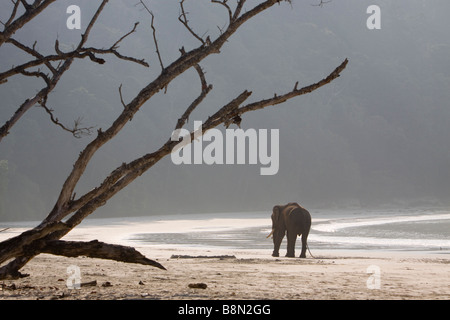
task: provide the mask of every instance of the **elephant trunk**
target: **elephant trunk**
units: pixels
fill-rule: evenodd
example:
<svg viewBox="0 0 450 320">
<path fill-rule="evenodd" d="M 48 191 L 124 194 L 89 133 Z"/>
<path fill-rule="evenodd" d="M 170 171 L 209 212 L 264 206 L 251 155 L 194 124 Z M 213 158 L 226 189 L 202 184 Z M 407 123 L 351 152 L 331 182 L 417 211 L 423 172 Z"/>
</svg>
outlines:
<svg viewBox="0 0 450 320">
<path fill-rule="evenodd" d="M 273 228 L 272 230 L 268 236 L 267 235 L 266 239 L 272 236 L 273 236 L 274 230 Z"/>
</svg>

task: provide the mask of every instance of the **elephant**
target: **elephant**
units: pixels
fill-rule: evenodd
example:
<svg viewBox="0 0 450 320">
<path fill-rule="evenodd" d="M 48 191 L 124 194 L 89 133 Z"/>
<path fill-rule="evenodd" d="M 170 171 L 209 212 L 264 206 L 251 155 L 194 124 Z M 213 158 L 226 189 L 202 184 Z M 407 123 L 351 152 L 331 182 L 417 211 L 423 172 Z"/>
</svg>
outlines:
<svg viewBox="0 0 450 320">
<path fill-rule="evenodd" d="M 285 205 L 277 205 L 273 207 L 273 212 L 271 217 L 272 221 L 272 232 L 266 237 L 268 238 L 273 235 L 274 249 L 272 255 L 274 257 L 279 257 L 279 249 L 284 236 L 287 235 L 287 252 L 286 257 L 295 257 L 295 244 L 297 236 L 302 236 L 302 250 L 299 258 L 306 258 L 307 240 L 311 226 L 311 214 L 297 203 L 293 202 Z"/>
</svg>

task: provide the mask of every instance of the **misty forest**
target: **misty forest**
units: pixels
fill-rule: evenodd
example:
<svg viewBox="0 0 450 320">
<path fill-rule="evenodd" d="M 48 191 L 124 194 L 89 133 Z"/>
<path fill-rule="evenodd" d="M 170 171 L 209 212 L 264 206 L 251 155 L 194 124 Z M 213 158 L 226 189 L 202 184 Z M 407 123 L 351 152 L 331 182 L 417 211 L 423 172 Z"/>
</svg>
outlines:
<svg viewBox="0 0 450 320">
<path fill-rule="evenodd" d="M 315 82 L 348 56 L 349 62 L 345 76 L 313 93 L 246 116 L 241 128 L 280 128 L 280 169 L 276 176 L 259 176 L 259 167 L 248 165 L 174 165 L 167 157 L 98 210 L 97 216 L 145 215 L 190 212 L 218 212 L 267 210 L 274 204 L 297 199 L 309 207 L 384 206 L 436 206 L 449 204 L 450 180 L 450 90 L 450 46 L 446 17 L 450 5 L 445 1 L 377 1 L 382 9 L 382 30 L 368 30 L 366 25 L 368 1 L 334 1 L 317 8 L 310 0 L 279 5 L 251 21 L 228 41 L 219 56 L 213 55 L 203 62 L 208 82 L 215 87 L 186 125 L 191 129 L 194 120 L 201 120 L 243 88 L 253 91 L 253 97 L 262 97 L 289 90 L 298 80 L 300 85 Z M 103 66 L 86 59 L 77 59 L 49 97 L 47 104 L 62 123 L 70 127 L 76 119 L 82 119 L 82 127 L 106 128 L 122 109 L 118 88 L 121 84 L 124 100 L 131 98 L 160 71 L 154 47 L 149 14 L 133 1 L 111 1 L 99 18 L 88 41 L 98 47 L 108 47 L 131 29 L 135 22 L 140 22 L 136 32 L 123 41 L 119 52 L 148 61 L 150 68 L 109 56 L 103 56 L 107 61 Z M 78 139 L 50 122 L 49 116 L 42 108 L 34 107 L 21 119 L 0 144 L 0 220 L 41 220 L 53 206 L 62 184 L 82 147 L 93 138 L 85 135 Z M 159 146 L 164 142 L 186 104 L 197 96 L 198 86 L 193 68 L 168 87 L 168 94 L 156 94 L 149 106 L 142 109 L 114 140 L 102 147 L 92 160 L 79 186 L 78 195 L 97 185 L 111 169 Z M 58 38 L 62 51 L 68 50 L 77 43 L 83 30 L 68 30 L 66 26 L 68 1 L 57 1 L 15 36 L 30 46 L 37 40 L 36 48 L 53 54 L 54 41 Z M 178 1 L 151 1 L 161 55 L 167 64 L 178 56 L 180 47 L 197 46 L 196 40 L 177 19 L 180 11 Z M 28 96 L 41 88 L 41 80 L 21 76 L 12 78 L 0 87 L 1 100 L 0 117 L 2 125 Z M 189 20 L 195 30 L 216 37 L 226 22 L 227 16 L 223 7 L 197 0 L 195 6 L 191 3 Z M 2 71 L 28 57 L 5 44 L 0 52 Z M 99 5 L 91 1 L 81 1 L 83 28 Z M 7 15 L 9 3 L 1 1 L 2 15 Z"/>
<path fill-rule="evenodd" d="M 259 175 L 259 166 L 247 164 L 202 165 L 174 165 L 169 157 L 158 159 L 149 171 L 142 169 L 138 178 L 95 208 L 95 217 L 114 217 L 198 212 L 269 211 L 274 204 L 297 200 L 311 208 L 446 206 L 450 204 L 450 107 L 450 45 L 447 16 L 450 4 L 442 0 L 385 1 L 375 1 L 381 8 L 381 30 L 371 30 L 366 27 L 367 9 L 374 1 L 341 0 L 324 3 L 316 1 L 227 1 L 77 1 L 81 11 L 81 29 L 67 29 L 69 0 L 52 3 L 13 35 L 17 45 L 9 41 L 0 47 L 1 100 L 0 127 L 9 120 L 21 104 L 39 91 L 46 82 L 41 72 L 49 62 L 5 78 L 5 72 L 29 60 L 30 55 L 20 43 L 45 56 L 76 51 L 101 3 L 105 5 L 92 27 L 84 47 L 97 49 L 74 56 L 69 70 L 63 74 L 50 94 L 26 112 L 2 138 L 0 145 L 0 221 L 43 221 L 62 199 L 75 207 L 80 196 L 92 193 L 116 169 L 132 170 L 126 165 L 165 145 L 169 151 L 174 146 L 165 144 L 173 129 L 182 126 L 192 131 L 194 120 L 211 120 L 208 125 L 224 130 L 223 124 L 260 129 L 280 129 L 279 172 L 272 176 Z M 187 64 L 186 71 L 166 81 L 142 107 L 136 108 L 114 138 L 95 150 L 74 190 L 65 196 L 59 193 L 86 146 L 109 134 L 106 130 L 130 108 L 143 88 L 166 72 L 174 61 Z M 23 15 L 22 1 L 2 1 L 0 5 L 0 20 L 7 28 L 12 7 L 17 7 L 17 16 Z M 270 9 L 259 11 L 241 25 L 238 20 L 263 4 L 270 3 Z M 261 103 L 265 105 L 244 115 L 243 108 Z M 186 108 L 200 97 L 202 101 L 186 114 Z M 49 68 L 60 68 L 57 60 Z M 234 22 L 240 30 L 230 30 Z M 197 62 L 187 61 L 192 56 Z"/>
</svg>

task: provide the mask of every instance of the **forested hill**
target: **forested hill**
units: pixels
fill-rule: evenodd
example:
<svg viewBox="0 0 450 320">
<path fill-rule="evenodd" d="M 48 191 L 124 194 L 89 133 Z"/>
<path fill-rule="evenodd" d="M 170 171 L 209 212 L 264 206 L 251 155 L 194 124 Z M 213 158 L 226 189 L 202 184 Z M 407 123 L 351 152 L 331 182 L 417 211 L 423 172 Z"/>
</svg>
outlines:
<svg viewBox="0 0 450 320">
<path fill-rule="evenodd" d="M 291 6 L 285 2 L 251 21 L 227 42 L 220 55 L 210 56 L 202 65 L 209 83 L 215 85 L 213 90 L 185 127 L 192 130 L 194 120 L 203 120 L 246 89 L 253 92 L 252 101 L 290 91 L 298 80 L 300 87 L 319 81 L 348 57 L 350 63 L 339 79 L 318 91 L 262 111 L 243 116 L 242 129 L 280 129 L 280 161 L 278 174 L 271 176 L 260 176 L 260 165 L 174 165 L 168 156 L 104 206 L 95 216 L 145 215 L 171 213 L 251 211 L 268 210 L 275 204 L 295 200 L 310 208 L 344 208 L 348 206 L 437 206 L 450 205 L 450 44 L 448 15 L 450 2 L 443 0 L 409 0 L 389 1 L 335 0 L 321 7 L 310 5 L 319 2 L 312 0 L 293 0 Z M 122 109 L 118 88 L 122 84 L 124 100 L 129 101 L 160 72 L 150 26 L 150 16 L 132 1 L 111 1 L 92 31 L 89 44 L 107 48 L 140 21 L 137 32 L 125 40 L 118 51 L 149 61 L 150 69 L 108 56 L 106 64 L 98 65 L 87 59 L 75 62 L 51 95 L 48 104 L 62 122 L 69 124 L 81 116 L 85 125 L 106 129 Z M 42 220 L 53 206 L 59 191 L 77 156 L 93 136 L 76 139 L 51 123 L 44 110 L 33 107 L 0 144 L 0 220 Z M 118 136 L 100 150 L 88 168 L 80 189 L 76 191 L 79 195 L 97 185 L 109 172 L 122 163 L 154 150 L 169 138 L 177 120 L 188 105 L 199 94 L 200 84 L 195 70 L 190 70 L 146 104 Z M 68 30 L 66 8 L 75 1 L 57 1 L 44 14 L 14 36 L 31 46 L 37 39 L 37 50 L 52 52 L 57 37 L 62 50 L 69 50 L 79 39 L 82 30 Z M 183 46 L 188 50 L 199 44 L 177 19 L 180 13 L 178 1 L 149 1 L 148 5 L 155 15 L 155 24 L 163 62 L 167 65 L 180 55 L 179 49 Z M 186 2 L 191 25 L 200 34 L 208 34 L 213 40 L 227 21 L 227 13 L 223 6 L 195 0 Z M 15 77 L 0 86 L 0 119 L 1 125 L 11 116 L 20 104 L 42 86 L 39 79 Z M 0 72 L 25 59 L 6 45 L 0 48 Z M 381 30 L 370 30 L 366 27 L 367 7 L 377 3 L 381 9 Z M 84 29 L 99 1 L 79 1 Z M 0 2 L 0 20 L 5 21 L 7 3 Z"/>
</svg>

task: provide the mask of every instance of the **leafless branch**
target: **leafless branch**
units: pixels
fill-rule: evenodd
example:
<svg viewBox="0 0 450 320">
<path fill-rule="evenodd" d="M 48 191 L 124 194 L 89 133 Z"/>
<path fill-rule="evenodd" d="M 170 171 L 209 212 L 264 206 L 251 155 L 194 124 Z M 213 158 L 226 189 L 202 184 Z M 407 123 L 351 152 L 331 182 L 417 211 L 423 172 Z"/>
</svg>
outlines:
<svg viewBox="0 0 450 320">
<path fill-rule="evenodd" d="M 74 57 L 81 58 L 88 56 L 93 61 L 101 64 L 105 63 L 103 59 L 94 58 L 94 60 L 91 56 L 94 54 L 111 54 L 115 55 L 119 59 L 128 61 L 136 63 L 141 65 L 145 67 L 149 67 L 149 64 L 143 59 L 139 59 L 132 57 L 123 55 L 116 50 L 111 47 L 111 48 L 107 49 L 89 48 L 82 48 L 80 53 Z"/>
<path fill-rule="evenodd" d="M 202 92 L 206 90 L 207 88 L 207 84 L 204 72 L 200 65 L 196 64 L 194 67 L 198 74 L 201 82 L 201 86 Z"/>
<path fill-rule="evenodd" d="M 134 25 L 134 26 L 131 31 L 130 31 L 123 36 L 117 41 L 112 45 L 110 49 L 114 49 L 118 48 L 118 45 L 126 38 L 133 33 L 135 33 L 138 25 L 139 25 L 139 22 L 136 22 Z"/>
<path fill-rule="evenodd" d="M 53 77 L 46 82 L 46 86 L 38 92 L 35 96 L 30 99 L 28 99 L 18 108 L 14 114 L 0 129 L 0 142 L 5 136 L 9 134 L 9 131 L 28 110 L 37 103 L 47 100 L 48 95 L 56 86 L 62 76 L 70 67 L 73 61 L 74 57 L 69 57 L 55 69 L 51 69 L 53 73 Z M 79 44 L 79 49 L 86 42 L 89 35 L 90 30 L 106 4 L 109 0 L 103 0 L 91 21 Z M 36 57 L 40 57 L 40 54 L 35 49 L 35 45 L 31 48 L 24 46 L 20 46 L 19 42 L 14 42 L 15 45 Z M 29 11 L 34 10 L 35 6 L 39 4 L 40 1 L 35 1 L 34 5 L 26 9 Z M 21 73 L 22 75 L 26 68 L 19 68 L 16 73 Z M 0 77 L 0 83 L 5 82 L 5 78 Z M 41 63 L 49 63 L 49 61 L 44 61 Z M 0 36 L 0 45 L 2 44 Z M 51 1 L 43 1 L 46 2 L 53 2 Z M 55 45 L 57 47 L 57 41 Z M 33 66 L 40 65 L 38 64 Z"/>
<path fill-rule="evenodd" d="M 153 39 L 155 45 L 156 51 L 160 64 L 162 70 L 164 70 L 164 67 L 159 49 L 158 43 L 156 35 L 156 29 L 154 25 L 154 15 L 152 11 L 150 11 L 146 4 L 142 1 L 144 0 L 140 0 L 140 3 L 149 14 L 150 14 L 151 18 L 151 24 Z"/>
<path fill-rule="evenodd" d="M 185 12 L 184 5 L 184 0 L 181 0 L 180 3 L 181 13 L 178 18 L 178 19 L 186 28 L 194 37 L 202 43 L 202 45 L 205 45 L 205 41 L 201 38 L 203 37 L 198 36 L 189 25 L 189 22 L 187 18 L 187 13 Z"/>
<path fill-rule="evenodd" d="M 184 124 L 188 121 L 189 117 L 195 109 L 204 99 L 208 93 L 212 90 L 213 86 L 207 84 L 205 76 L 203 70 L 198 64 L 194 66 L 194 67 L 198 74 L 200 78 L 201 84 L 201 92 L 199 96 L 193 101 L 185 111 L 181 117 L 182 118 L 178 119 L 177 124 L 175 128 L 175 130 L 180 129 L 184 126 Z"/>
<path fill-rule="evenodd" d="M 47 75 L 40 71 L 40 69 L 36 70 L 38 71 L 29 71 L 23 70 L 20 72 L 21 74 L 26 76 L 42 78 L 46 83 L 48 87 L 50 84 L 50 80 Z"/>
<path fill-rule="evenodd" d="M 50 61 L 46 61 L 45 57 L 36 50 L 36 41 L 31 48 L 27 46 L 12 38 L 11 38 L 7 40 L 7 42 L 12 44 L 23 51 L 33 56 L 38 59 L 41 59 L 43 62 L 49 69 L 53 74 L 57 73 L 56 69 L 51 65 Z"/>
<path fill-rule="evenodd" d="M 27 4 L 25 0 L 21 0 L 21 2 L 26 9 L 25 13 L 21 16 L 14 20 L 17 10 L 17 0 L 14 4 L 13 12 L 10 17 L 7 23 L 4 24 L 4 30 L 0 34 L 0 47 L 7 40 L 18 30 L 22 28 L 25 24 L 29 22 L 38 15 L 46 8 L 52 3 L 57 0 L 51 0 L 37 1 L 32 5 Z"/>
<path fill-rule="evenodd" d="M 20 4 L 18 0 L 14 1 L 16 2 L 12 1 L 14 5 L 11 15 L 7 22 L 4 24 L 3 24 L 6 29 L 11 23 L 14 19 L 16 15 L 19 4 Z"/>
<path fill-rule="evenodd" d="M 324 7 L 323 6 L 323 5 L 331 2 L 333 0 L 326 0 L 328 1 L 320 0 L 320 3 L 316 4 L 312 4 L 312 6 Z"/>
<path fill-rule="evenodd" d="M 247 0 L 239 0 L 232 19 L 233 21 L 237 19 L 239 16 L 244 5 L 246 1 Z"/>
<path fill-rule="evenodd" d="M 217 3 L 223 6 L 227 9 L 229 17 L 229 22 L 231 23 L 233 19 L 233 13 L 229 5 L 227 4 L 228 0 L 211 0 L 212 3 Z"/>
<path fill-rule="evenodd" d="M 40 101 L 45 101 L 47 97 L 52 91 L 62 76 L 70 67 L 74 59 L 82 59 L 88 57 L 92 62 L 102 64 L 106 61 L 95 55 L 113 54 L 120 59 L 140 64 L 146 67 L 150 67 L 144 59 L 139 59 L 123 55 L 117 51 L 119 45 L 123 40 L 136 31 L 138 23 L 127 33 L 120 38 L 108 49 L 88 48 L 84 47 L 91 31 L 99 16 L 109 0 L 103 0 L 101 4 L 90 21 L 75 50 L 68 52 L 62 52 L 59 48 L 59 41 L 55 40 L 55 50 L 56 54 L 44 56 L 36 50 L 36 41 L 31 47 L 27 46 L 11 37 L 14 32 L 10 34 L 6 32 L 7 26 L 11 31 L 14 25 L 19 29 L 52 2 L 48 1 L 35 1 L 32 5 L 28 5 L 25 1 L 21 1 L 22 5 L 27 6 L 28 14 L 25 14 L 20 18 L 22 22 L 11 22 L 5 27 L 5 31 L 0 34 L 0 45 L 5 42 L 9 43 L 21 50 L 31 55 L 34 59 L 5 71 L 0 74 L 0 84 L 7 82 L 8 78 L 17 74 L 38 77 L 44 80 L 46 84 L 35 96 L 25 101 L 17 110 L 14 114 L 0 129 L 0 141 L 8 134 L 11 129 L 23 115 L 27 111 L 34 105 Z M 89 128 L 77 128 L 78 122 L 76 119 L 73 128 L 65 131 L 76 132 L 75 136 L 79 136 L 79 133 L 86 134 Z M 51 73 L 51 77 L 40 70 L 31 70 L 29 69 L 45 65 Z M 13 10 L 17 10 L 18 1 L 13 2 L 14 6 Z M 53 66 L 51 62 L 58 62 L 58 66 Z M 17 14 L 12 12 L 11 17 Z"/>
<path fill-rule="evenodd" d="M 32 5 L 29 4 L 25 1 L 27 0 L 20 0 L 20 1 L 26 10 L 27 11 L 28 11 L 32 9 Z M 38 3 L 41 1 L 36 1 L 36 3 Z"/>
<path fill-rule="evenodd" d="M 6 41 L 12 44 L 36 58 L 23 64 L 10 69 L 7 71 L 0 73 L 0 82 L 27 69 L 44 64 L 54 73 L 57 71 L 51 66 L 50 62 L 59 61 L 63 61 L 76 58 L 81 59 L 88 57 L 94 62 L 101 64 L 105 63 L 105 60 L 97 57 L 93 54 L 113 54 L 120 59 L 137 63 L 147 67 L 150 66 L 142 59 L 138 59 L 122 55 L 116 50 L 120 42 L 130 35 L 135 32 L 139 23 L 135 23 L 133 29 L 116 41 L 109 49 L 87 48 L 83 47 L 87 40 L 90 32 L 96 20 L 106 4 L 108 0 L 104 0 L 101 6 L 92 19 L 76 49 L 65 53 L 59 49 L 59 41 L 55 40 L 55 48 L 56 54 L 52 55 L 44 56 L 35 50 L 34 45 L 32 49 L 11 38 Z"/>
<path fill-rule="evenodd" d="M 38 92 L 35 96 L 30 99 L 26 99 L 24 103 L 19 107 L 11 118 L 7 121 L 5 123 L 0 129 L 0 141 L 9 134 L 9 131 L 26 112 L 33 106 L 40 101 L 46 97 L 49 92 L 49 87 L 45 87 Z M 54 87 L 52 85 L 50 88 Z"/>
<path fill-rule="evenodd" d="M 94 127 L 81 127 L 82 119 L 83 121 L 82 117 L 80 117 L 75 120 L 74 119 L 74 124 L 72 128 L 69 128 L 62 124 L 59 120 L 59 119 L 54 116 L 54 110 L 47 107 L 46 105 L 46 101 L 40 101 L 39 106 L 43 108 L 49 115 L 52 122 L 63 129 L 65 131 L 69 132 L 76 138 L 80 138 L 84 136 L 92 134 L 92 129 L 93 131 Z"/>
<path fill-rule="evenodd" d="M 298 82 L 295 84 L 294 89 L 290 92 L 281 95 L 277 95 L 272 98 L 261 100 L 257 102 L 252 103 L 242 107 L 229 114 L 229 118 L 237 115 L 241 115 L 248 112 L 257 110 L 262 109 L 269 106 L 273 106 L 284 102 L 295 97 L 309 93 L 314 91 L 329 83 L 334 80 L 338 78 L 342 72 L 346 67 L 348 63 L 348 59 L 345 59 L 338 67 L 325 78 L 316 83 L 306 86 L 300 89 L 297 88 Z"/>
<path fill-rule="evenodd" d="M 120 85 L 118 90 L 119 90 L 120 99 L 122 104 L 125 109 L 126 107 L 126 105 L 123 99 L 122 92 L 122 84 Z"/>
<path fill-rule="evenodd" d="M 152 16 L 151 23 L 151 27 L 153 32 L 152 33 L 157 55 L 160 63 L 161 69 L 164 70 L 164 66 L 162 60 L 156 36 L 156 30 L 154 26 L 154 16 L 152 12 L 150 12 L 151 16 Z"/>
<path fill-rule="evenodd" d="M 91 19 L 85 31 L 82 35 L 81 37 L 81 41 L 79 42 L 78 49 L 80 49 L 84 46 L 88 39 L 90 33 L 98 18 L 109 0 L 103 0 L 98 9 L 95 13 L 94 15 Z"/>
</svg>

